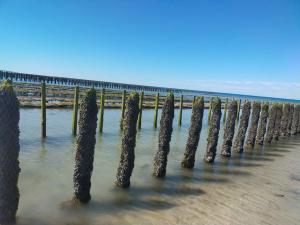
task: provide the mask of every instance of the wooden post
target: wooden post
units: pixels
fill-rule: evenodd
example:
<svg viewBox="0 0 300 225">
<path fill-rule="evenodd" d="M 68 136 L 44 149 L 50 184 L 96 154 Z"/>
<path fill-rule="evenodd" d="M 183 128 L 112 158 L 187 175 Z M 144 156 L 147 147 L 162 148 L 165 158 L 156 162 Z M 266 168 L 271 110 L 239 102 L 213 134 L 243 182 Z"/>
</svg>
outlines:
<svg viewBox="0 0 300 225">
<path fill-rule="evenodd" d="M 42 138 L 45 138 L 46 136 L 46 85 L 44 81 L 41 85 L 41 124 L 42 128 L 41 133 Z"/>
<path fill-rule="evenodd" d="M 105 95 L 105 89 L 102 89 L 101 94 L 100 104 L 99 117 L 99 132 L 102 133 L 103 131 L 103 127 L 104 111 Z"/>
<path fill-rule="evenodd" d="M 241 105 L 241 98 L 238 103 L 237 116 L 236 118 L 238 122 L 239 120 L 240 111 Z"/>
<path fill-rule="evenodd" d="M 179 114 L 178 121 L 178 125 L 181 126 L 182 124 L 182 115 L 183 101 L 183 95 L 181 95 L 180 99 Z"/>
<path fill-rule="evenodd" d="M 74 94 L 73 111 L 73 116 L 72 133 L 75 137 L 77 133 L 77 129 L 78 113 L 78 108 L 79 92 L 79 88 L 80 87 L 76 86 Z"/>
<path fill-rule="evenodd" d="M 223 123 L 225 123 L 227 114 L 228 106 L 228 98 L 226 98 L 226 101 L 224 106 L 224 110 Z"/>
<path fill-rule="evenodd" d="M 123 128 L 123 121 L 125 113 L 125 109 L 126 105 L 125 107 L 126 101 L 126 90 L 123 90 L 122 97 L 122 101 L 121 112 L 120 127 L 122 130 Z"/>
<path fill-rule="evenodd" d="M 142 120 L 142 116 L 143 104 L 144 92 L 141 92 L 139 104 L 139 108 L 138 123 L 138 129 L 141 129 Z"/>
<path fill-rule="evenodd" d="M 154 111 L 155 109 L 154 116 L 154 128 L 157 128 L 157 119 L 158 115 L 159 101 L 159 96 L 160 96 L 158 92 L 156 95 L 155 103 L 155 107 Z"/>
<path fill-rule="evenodd" d="M 196 97 L 197 96 L 193 96 L 192 108 L 193 108 L 195 103 Z"/>
<path fill-rule="evenodd" d="M 208 120 L 209 123 L 211 117 L 212 107 L 213 98 L 212 96 L 210 102 L 209 107 Z"/>
</svg>

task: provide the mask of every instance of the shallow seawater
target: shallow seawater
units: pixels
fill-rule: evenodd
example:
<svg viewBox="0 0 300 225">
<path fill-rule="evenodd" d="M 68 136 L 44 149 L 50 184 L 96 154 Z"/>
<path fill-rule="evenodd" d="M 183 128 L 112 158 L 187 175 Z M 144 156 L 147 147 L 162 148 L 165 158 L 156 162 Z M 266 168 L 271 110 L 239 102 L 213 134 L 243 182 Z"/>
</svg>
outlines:
<svg viewBox="0 0 300 225">
<path fill-rule="evenodd" d="M 110 224 L 300 224 L 299 210 L 300 206 L 300 166 L 299 162 L 300 154 L 300 136 L 285 138 L 280 141 L 260 149 L 248 150 L 243 154 L 234 153 L 232 159 L 223 159 L 218 155 L 214 164 L 210 166 L 202 161 L 206 145 L 207 127 L 207 110 L 203 119 L 203 127 L 194 170 L 186 170 L 181 168 L 180 163 L 182 159 L 187 137 L 191 110 L 187 109 L 183 111 L 183 122 L 181 127 L 177 126 L 178 110 L 175 114 L 171 148 L 168 160 L 167 175 L 165 179 L 157 179 L 152 176 L 152 166 L 153 158 L 158 146 L 158 129 L 153 128 L 154 110 L 143 110 L 142 129 L 138 131 L 137 138 L 135 167 L 131 179 L 131 186 L 127 191 L 115 187 L 114 183 L 120 155 L 121 133 L 119 129 L 120 110 L 112 109 L 105 110 L 104 121 L 104 133 L 97 136 L 91 194 L 93 199 L 87 206 L 76 209 L 69 209 L 61 208 L 61 203 L 72 198 L 75 145 L 76 140 L 71 135 L 72 110 L 47 109 L 47 139 L 41 140 L 40 136 L 40 109 L 22 109 L 20 122 L 21 136 L 21 151 L 20 155 L 21 171 L 19 182 L 20 194 L 20 203 L 18 213 L 18 224 L 25 225 L 87 225 Z M 218 153 L 222 142 L 223 130 L 221 126 Z"/>
</svg>

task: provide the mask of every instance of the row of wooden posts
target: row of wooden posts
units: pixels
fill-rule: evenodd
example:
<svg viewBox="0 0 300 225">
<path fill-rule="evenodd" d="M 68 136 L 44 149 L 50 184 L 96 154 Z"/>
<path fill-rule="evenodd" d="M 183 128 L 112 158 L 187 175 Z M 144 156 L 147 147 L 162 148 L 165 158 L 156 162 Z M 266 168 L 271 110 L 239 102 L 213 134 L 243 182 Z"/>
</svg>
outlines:
<svg viewBox="0 0 300 225">
<path fill-rule="evenodd" d="M 221 151 L 221 155 L 225 157 L 231 157 L 232 148 L 237 152 L 242 153 L 245 145 L 253 148 L 255 144 L 263 145 L 265 141 L 270 143 L 274 140 L 278 140 L 280 136 L 294 135 L 300 132 L 300 106 L 287 103 L 283 104 L 276 103 L 272 105 L 269 111 L 269 103 L 251 102 L 247 101 L 243 103 L 237 134 L 235 136 L 236 121 L 238 120 L 241 101 L 232 100 L 225 105 L 227 116 L 225 120 L 223 143 Z M 1 173 L 0 180 L 0 224 L 15 221 L 19 201 L 18 178 L 20 170 L 18 158 L 20 149 L 19 140 L 19 103 L 10 82 L 4 81 L 0 88 L 0 169 Z M 100 111 L 100 116 L 98 116 L 97 97 L 95 89 L 90 89 L 85 94 L 78 109 L 78 104 L 74 114 L 74 120 L 77 120 L 76 111 L 79 110 L 79 131 L 77 135 L 77 139 L 74 174 L 73 178 L 74 184 L 74 195 L 70 205 L 76 205 L 89 202 L 91 198 L 90 194 L 96 138 L 97 120 L 103 124 L 103 119 L 104 89 L 101 94 Z M 143 96 L 133 91 L 127 98 L 123 97 L 122 120 L 121 124 L 122 130 L 122 140 L 120 161 L 117 172 L 115 184 L 119 187 L 125 188 L 130 186 L 130 178 L 134 167 L 136 138 L 137 130 L 140 125 L 142 100 Z M 173 129 L 174 109 L 174 95 L 170 92 L 166 97 L 163 105 L 160 122 L 158 148 L 154 156 L 153 173 L 155 177 L 166 177 L 167 163 Z M 201 133 L 204 110 L 204 97 L 195 97 L 193 106 L 189 131 L 185 150 L 181 164 L 185 168 L 194 168 L 195 157 Z M 211 99 L 207 144 L 204 161 L 212 164 L 216 158 L 221 118 L 221 101 L 219 97 Z M 45 95 L 45 86 L 42 85 L 42 95 Z M 78 95 L 75 94 L 75 103 L 78 102 Z M 157 110 L 154 118 L 157 120 Z M 46 101 L 42 100 L 42 106 Z M 159 105 L 156 100 L 156 107 Z M 122 96 L 126 96 L 124 91 Z"/>
</svg>

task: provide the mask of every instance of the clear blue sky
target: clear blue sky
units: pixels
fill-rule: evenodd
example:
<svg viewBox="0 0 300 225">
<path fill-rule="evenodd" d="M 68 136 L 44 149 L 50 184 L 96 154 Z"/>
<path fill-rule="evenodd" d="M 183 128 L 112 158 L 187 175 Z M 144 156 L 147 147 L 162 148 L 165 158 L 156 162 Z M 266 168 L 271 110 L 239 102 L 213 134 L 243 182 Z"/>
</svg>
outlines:
<svg viewBox="0 0 300 225">
<path fill-rule="evenodd" d="M 300 0 L 194 0 L 109 0 L 105 1 L 63 0 L 0 0 L 0 69 L 23 72 L 101 80 L 204 90 L 295 98 L 300 99 Z"/>
</svg>

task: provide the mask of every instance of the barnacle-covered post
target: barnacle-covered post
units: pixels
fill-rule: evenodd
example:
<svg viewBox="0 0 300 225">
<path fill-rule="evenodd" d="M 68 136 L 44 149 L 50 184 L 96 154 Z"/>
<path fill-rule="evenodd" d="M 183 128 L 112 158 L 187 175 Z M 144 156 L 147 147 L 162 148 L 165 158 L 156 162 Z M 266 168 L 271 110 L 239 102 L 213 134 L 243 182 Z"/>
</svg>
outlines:
<svg viewBox="0 0 300 225">
<path fill-rule="evenodd" d="M 294 104 L 290 104 L 290 110 L 288 122 L 287 129 L 287 136 L 290 136 L 291 135 L 291 131 L 293 120 L 294 108 Z"/>
<path fill-rule="evenodd" d="M 41 134 L 42 138 L 45 138 L 46 136 L 46 86 L 45 82 L 42 82 L 41 87 Z"/>
<path fill-rule="evenodd" d="M 241 105 L 241 98 L 238 102 L 237 115 L 236 119 L 237 119 L 238 122 L 239 120 L 240 113 Z"/>
<path fill-rule="evenodd" d="M 154 125 L 153 123 L 154 128 L 157 128 L 157 121 L 158 115 L 159 101 L 160 96 L 159 93 L 157 93 L 155 98 L 155 102 L 154 117 Z"/>
<path fill-rule="evenodd" d="M 192 110 L 192 114 L 191 119 L 189 131 L 188 138 L 185 151 L 183 160 L 181 164 L 184 168 L 194 168 L 195 156 L 198 145 L 201 131 L 202 127 L 202 123 L 204 107 L 204 98 L 202 97 L 197 97 L 195 100 L 194 105 Z"/>
<path fill-rule="evenodd" d="M 170 144 L 173 128 L 172 123 L 173 125 L 174 111 L 174 97 L 173 93 L 169 93 L 166 97 L 162 110 L 161 118 L 160 122 L 159 139 L 159 145 L 158 150 L 154 158 L 154 170 L 153 175 L 157 177 L 164 177 L 166 173 L 167 160 L 168 154 L 170 150 Z"/>
<path fill-rule="evenodd" d="M 126 112 L 124 116 L 123 125 L 122 146 L 121 157 L 117 173 L 116 180 L 116 185 L 120 187 L 130 187 L 130 178 L 134 167 L 135 153 L 134 151 L 136 143 L 137 124 L 137 120 L 139 111 L 139 95 L 135 92 L 131 93 L 127 100 L 126 107 Z"/>
<path fill-rule="evenodd" d="M 299 123 L 300 106 L 300 105 L 295 105 L 294 110 L 293 119 L 291 129 L 291 135 L 293 135 L 297 134 Z"/>
<path fill-rule="evenodd" d="M 75 161 L 74 178 L 73 176 L 74 188 L 74 201 L 84 203 L 89 202 L 91 198 L 90 194 L 91 182 L 91 177 L 93 169 L 94 151 L 96 140 L 97 115 L 98 111 L 96 100 L 96 93 L 95 89 L 90 89 L 86 94 L 82 100 L 80 107 L 79 120 L 79 132 L 77 138 L 77 145 Z"/>
<path fill-rule="evenodd" d="M 232 142 L 234 135 L 235 129 L 235 125 L 237 113 L 237 106 L 238 104 L 236 100 L 233 100 L 233 101 L 229 103 L 228 112 L 228 116 L 225 124 L 224 131 L 223 143 L 222 148 L 221 155 L 225 156 L 226 157 L 230 157 L 231 155 Z"/>
<path fill-rule="evenodd" d="M 139 109 L 138 122 L 138 129 L 141 129 L 142 122 L 142 118 L 143 104 L 144 92 L 141 92 L 139 105 Z"/>
<path fill-rule="evenodd" d="M 180 98 L 179 112 L 178 121 L 178 125 L 181 126 L 182 124 L 182 115 L 183 101 L 183 95 L 181 95 Z"/>
<path fill-rule="evenodd" d="M 259 145 L 263 145 L 264 141 L 264 139 L 266 131 L 267 124 L 269 112 L 269 104 L 268 102 L 263 104 L 260 117 L 260 120 L 257 133 L 256 142 Z"/>
<path fill-rule="evenodd" d="M 126 97 L 126 90 L 123 90 L 122 95 L 122 99 L 121 112 L 120 127 L 122 130 L 123 128 L 123 120 L 125 115 L 125 111 Z"/>
<path fill-rule="evenodd" d="M 268 142 L 266 143 L 271 143 L 273 139 L 275 125 L 276 119 L 277 110 L 278 104 L 274 103 L 275 104 L 272 104 L 269 115 L 269 119 L 267 127 L 267 131 L 265 139 Z"/>
<path fill-rule="evenodd" d="M 225 123 L 227 114 L 228 106 L 228 99 L 227 97 L 225 103 L 224 108 L 224 112 L 223 119 L 223 123 Z"/>
<path fill-rule="evenodd" d="M 79 93 L 79 88 L 77 85 L 75 88 L 74 94 L 73 111 L 73 116 L 72 129 L 72 133 L 75 137 L 77 135 L 77 131 L 78 115 L 78 109 Z"/>
<path fill-rule="evenodd" d="M 208 123 L 209 123 L 211 118 L 212 108 L 213 97 L 212 96 L 209 103 L 209 107 L 208 118 Z"/>
<path fill-rule="evenodd" d="M 104 132 L 103 131 L 104 115 L 105 99 L 105 89 L 102 89 L 101 94 L 100 103 L 99 118 L 99 128 L 98 128 L 100 133 Z"/>
<path fill-rule="evenodd" d="M 219 135 L 220 123 L 222 113 L 221 110 L 221 102 L 220 98 L 216 97 L 212 102 L 212 113 L 211 118 L 209 124 L 209 128 L 207 142 L 206 154 L 205 155 L 204 160 L 209 163 L 213 163 L 216 155 L 218 139 Z"/>
<path fill-rule="evenodd" d="M 280 132 L 281 136 L 287 136 L 287 130 L 289 121 L 290 111 L 290 105 L 289 103 L 285 103 L 283 107 L 283 111 L 281 123 L 281 127 Z"/>
<path fill-rule="evenodd" d="M 19 198 L 18 179 L 20 170 L 18 157 L 19 158 L 20 145 L 19 142 L 19 121 L 20 117 L 19 112 L 19 102 L 13 89 L 12 85 L 10 81 L 3 81 L 0 86 L 0 224 L 10 224 L 15 222 L 19 202 Z"/>
<path fill-rule="evenodd" d="M 282 110 L 283 106 L 282 104 L 278 104 L 277 108 L 276 117 L 275 123 L 274 132 L 273 136 L 274 140 L 279 140 L 280 130 L 281 124 L 282 114 Z"/>
<path fill-rule="evenodd" d="M 242 113 L 240 118 L 240 122 L 237 135 L 236 136 L 234 143 L 234 148 L 236 152 L 242 153 L 244 149 L 244 143 L 247 130 L 248 126 L 251 109 L 251 102 L 247 101 L 245 101 L 242 108 Z"/>
<path fill-rule="evenodd" d="M 254 101 L 252 107 L 252 111 L 250 125 L 248 130 L 248 134 L 246 142 L 246 145 L 252 148 L 254 147 L 258 126 L 260 115 L 261 108 L 261 104 L 262 103 Z"/>
</svg>

